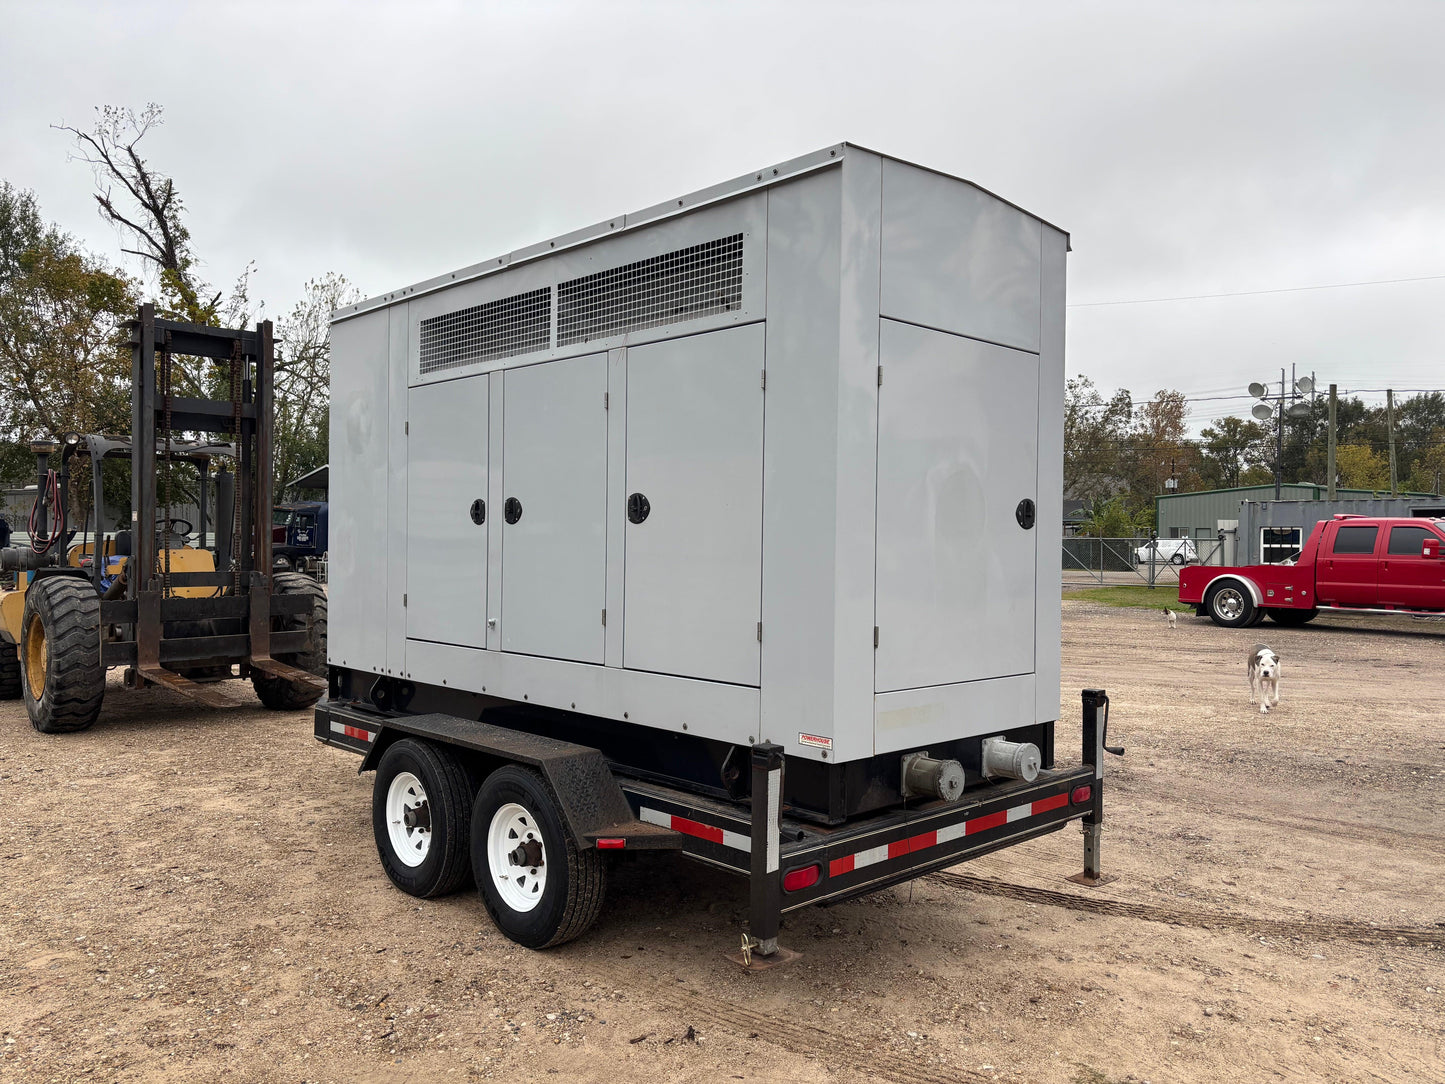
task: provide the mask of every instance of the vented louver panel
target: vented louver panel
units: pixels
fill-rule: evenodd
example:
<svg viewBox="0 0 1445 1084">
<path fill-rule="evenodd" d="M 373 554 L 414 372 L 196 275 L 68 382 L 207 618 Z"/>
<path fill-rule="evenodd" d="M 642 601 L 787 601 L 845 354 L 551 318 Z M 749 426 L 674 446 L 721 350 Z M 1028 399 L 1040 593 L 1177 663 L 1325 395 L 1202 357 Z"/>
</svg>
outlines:
<svg viewBox="0 0 1445 1084">
<path fill-rule="evenodd" d="M 419 325 L 420 373 L 425 374 L 483 360 L 513 356 L 550 348 L 551 288 L 542 288 L 423 320 Z"/>
<path fill-rule="evenodd" d="M 568 281 L 558 286 L 558 346 L 563 346 L 644 328 L 694 319 L 741 308 L 743 235 L 737 234 Z"/>
</svg>

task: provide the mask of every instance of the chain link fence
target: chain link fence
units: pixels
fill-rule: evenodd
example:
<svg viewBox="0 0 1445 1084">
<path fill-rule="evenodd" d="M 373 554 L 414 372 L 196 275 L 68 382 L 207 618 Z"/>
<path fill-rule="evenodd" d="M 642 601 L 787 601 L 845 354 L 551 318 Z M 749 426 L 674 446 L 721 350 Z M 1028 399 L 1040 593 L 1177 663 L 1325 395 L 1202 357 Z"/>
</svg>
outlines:
<svg viewBox="0 0 1445 1084">
<path fill-rule="evenodd" d="M 1153 539 L 1147 536 L 1128 538 L 1103 538 L 1080 536 L 1067 536 L 1062 539 L 1063 584 L 1065 588 L 1113 585 L 1138 585 L 1177 588 L 1180 570 L 1193 564 L 1224 564 L 1225 544 L 1222 538 L 1178 539 Z"/>
</svg>

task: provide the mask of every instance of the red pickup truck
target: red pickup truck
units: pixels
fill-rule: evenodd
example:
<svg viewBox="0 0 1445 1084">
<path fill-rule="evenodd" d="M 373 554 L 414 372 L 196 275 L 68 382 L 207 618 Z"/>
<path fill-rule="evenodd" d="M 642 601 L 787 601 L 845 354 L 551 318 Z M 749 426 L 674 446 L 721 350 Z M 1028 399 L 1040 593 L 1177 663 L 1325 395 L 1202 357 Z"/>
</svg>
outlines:
<svg viewBox="0 0 1445 1084">
<path fill-rule="evenodd" d="M 1240 567 L 1194 566 L 1180 571 L 1178 599 L 1223 627 L 1243 628 L 1258 624 L 1267 616 L 1281 625 L 1301 625 L 1313 619 L 1322 610 L 1445 614 L 1445 520 L 1416 518 L 1378 518 L 1339 513 L 1330 520 L 1318 522 L 1294 562 Z"/>
</svg>

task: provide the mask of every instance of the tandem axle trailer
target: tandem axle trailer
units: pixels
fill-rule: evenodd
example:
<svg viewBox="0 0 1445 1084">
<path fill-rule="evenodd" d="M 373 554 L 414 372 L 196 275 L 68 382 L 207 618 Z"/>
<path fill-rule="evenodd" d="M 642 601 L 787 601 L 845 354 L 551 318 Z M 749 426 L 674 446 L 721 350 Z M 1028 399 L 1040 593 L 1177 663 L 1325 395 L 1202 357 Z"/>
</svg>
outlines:
<svg viewBox="0 0 1445 1084">
<path fill-rule="evenodd" d="M 475 882 L 493 918 L 508 937 L 528 947 L 550 947 L 583 933 L 601 912 L 608 854 L 666 850 L 750 879 L 749 923 L 740 958 L 745 966 L 766 966 L 789 955 L 777 943 L 782 916 L 812 904 L 830 906 L 1081 822 L 1085 837 L 1083 884 L 1099 883 L 1105 752 L 1124 753 L 1107 745 L 1108 697 L 1102 689 L 1082 692 L 1081 765 L 1070 768 L 1043 767 L 1032 780 L 977 780 L 955 801 L 933 799 L 863 814 L 833 825 L 783 798 L 789 758 L 772 742 L 753 745 L 740 765 L 723 764 L 737 796 L 678 778 L 668 781 L 630 764 L 626 740 L 608 752 L 557 735 L 583 738 L 590 721 L 557 713 L 492 708 L 476 720 L 439 712 L 412 713 L 378 707 L 376 699 L 427 700 L 415 690 L 379 681 L 364 700 L 334 696 L 316 707 L 315 736 L 321 742 L 362 755 L 359 771 L 374 771 L 373 829 L 383 865 L 396 886 L 420 898 L 441 895 Z"/>
</svg>

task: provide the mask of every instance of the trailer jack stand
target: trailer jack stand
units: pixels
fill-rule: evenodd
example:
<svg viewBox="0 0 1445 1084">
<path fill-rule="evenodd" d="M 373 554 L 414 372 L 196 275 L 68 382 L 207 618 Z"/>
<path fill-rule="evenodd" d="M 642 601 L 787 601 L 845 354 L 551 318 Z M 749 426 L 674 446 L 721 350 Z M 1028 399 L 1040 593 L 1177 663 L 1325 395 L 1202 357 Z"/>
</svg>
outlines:
<svg viewBox="0 0 1445 1084">
<path fill-rule="evenodd" d="M 1082 872 L 1066 878 L 1070 882 L 1087 887 L 1098 887 L 1118 879 L 1113 875 L 1102 875 L 1100 854 L 1103 818 L 1103 756 L 1106 752 L 1120 756 L 1124 755 L 1123 747 L 1112 747 L 1107 744 L 1108 708 L 1109 704 L 1107 693 L 1101 689 L 1085 689 L 1082 693 L 1082 761 L 1095 768 L 1095 779 L 1090 797 L 1090 808 L 1082 822 L 1084 841 L 1084 868 Z M 1103 710 L 1102 721 L 1099 713 L 1101 706 Z"/>
<path fill-rule="evenodd" d="M 761 940 L 743 933 L 739 952 L 725 954 L 725 958 L 739 965 L 745 970 L 755 972 L 771 970 L 792 963 L 801 957 L 802 953 L 780 947 L 775 937 Z"/>
</svg>

